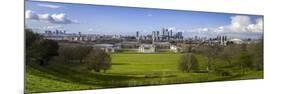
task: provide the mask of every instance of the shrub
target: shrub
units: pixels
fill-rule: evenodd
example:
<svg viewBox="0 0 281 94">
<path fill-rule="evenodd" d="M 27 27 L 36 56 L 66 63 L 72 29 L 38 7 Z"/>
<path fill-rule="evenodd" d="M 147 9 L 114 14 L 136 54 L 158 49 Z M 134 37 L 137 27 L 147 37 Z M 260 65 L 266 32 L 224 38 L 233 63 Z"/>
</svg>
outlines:
<svg viewBox="0 0 281 94">
<path fill-rule="evenodd" d="M 186 53 L 188 54 L 184 54 L 180 59 L 178 64 L 178 68 L 180 71 L 187 72 L 193 72 L 198 70 L 199 68 L 199 66 L 197 58 L 191 53 Z"/>
</svg>

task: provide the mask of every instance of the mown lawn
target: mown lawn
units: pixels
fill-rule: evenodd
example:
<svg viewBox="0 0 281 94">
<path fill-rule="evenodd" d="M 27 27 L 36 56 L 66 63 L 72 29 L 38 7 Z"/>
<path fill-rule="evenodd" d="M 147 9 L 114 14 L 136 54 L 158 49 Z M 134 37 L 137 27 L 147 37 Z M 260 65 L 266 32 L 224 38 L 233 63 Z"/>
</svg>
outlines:
<svg viewBox="0 0 281 94">
<path fill-rule="evenodd" d="M 255 79 L 263 77 L 263 71 L 248 71 L 245 75 L 225 76 L 219 76 L 215 74 L 211 73 L 183 73 L 177 70 L 177 63 L 181 55 L 182 54 L 168 53 L 162 53 L 140 54 L 131 52 L 129 53 L 116 53 L 112 54 L 112 68 L 105 73 L 97 73 L 88 71 L 82 71 L 79 65 L 75 64 L 57 64 L 53 63 L 47 66 L 42 67 L 37 65 L 26 65 L 25 84 L 27 93 L 32 92 L 49 92 L 54 91 L 75 90 L 92 89 L 109 88 L 120 87 L 137 86 L 156 85 L 178 83 L 192 83 L 196 82 L 217 81 L 231 80 L 248 79 Z M 201 66 L 200 67 L 201 70 L 205 70 L 206 66 L 206 58 L 201 55 L 196 55 Z"/>
</svg>

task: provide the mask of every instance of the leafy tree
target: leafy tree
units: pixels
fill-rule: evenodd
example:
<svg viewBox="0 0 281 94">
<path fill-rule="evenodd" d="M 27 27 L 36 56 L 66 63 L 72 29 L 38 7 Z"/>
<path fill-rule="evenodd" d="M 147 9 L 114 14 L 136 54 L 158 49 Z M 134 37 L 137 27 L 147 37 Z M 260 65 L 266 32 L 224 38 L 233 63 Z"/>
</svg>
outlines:
<svg viewBox="0 0 281 94">
<path fill-rule="evenodd" d="M 260 40 L 256 43 L 251 44 L 249 48 L 249 52 L 252 56 L 253 62 L 253 67 L 257 70 L 263 70 L 263 43 L 262 39 Z"/>
<path fill-rule="evenodd" d="M 25 29 L 25 45 L 27 49 L 31 47 L 35 42 L 36 41 L 40 40 L 40 35 L 35 33 L 32 33 L 34 32 L 30 29 Z"/>
<path fill-rule="evenodd" d="M 199 69 L 199 65 L 196 57 L 191 53 L 186 53 L 188 54 L 184 54 L 180 59 L 178 64 L 178 68 L 180 71 L 187 72 L 195 71 Z"/>
<path fill-rule="evenodd" d="M 238 62 L 237 62 L 240 67 L 242 71 L 242 74 L 245 74 L 246 69 L 253 68 L 252 56 L 246 52 L 241 52 L 239 58 L 238 57 Z"/>
<path fill-rule="evenodd" d="M 227 45 L 226 47 L 224 47 L 219 56 L 219 58 L 227 62 L 228 62 L 229 65 L 232 65 L 232 63 L 235 58 L 241 51 L 240 47 L 239 49 L 237 45 L 233 44 L 231 44 Z"/>
<path fill-rule="evenodd" d="M 40 65 L 45 65 L 53 56 L 57 56 L 58 54 L 58 52 L 59 46 L 57 42 L 52 40 L 39 40 L 41 41 L 37 41 L 32 47 L 32 57 L 38 62 L 39 62 Z"/>
<path fill-rule="evenodd" d="M 214 63 L 214 61 L 217 57 L 218 58 L 220 51 L 221 53 L 222 47 L 218 46 L 220 45 L 215 44 L 213 45 L 207 45 L 202 48 L 201 53 L 203 53 L 207 58 L 207 66 L 206 70 L 209 71 L 213 70 L 212 64 L 213 65 L 212 63 Z"/>
<path fill-rule="evenodd" d="M 75 54 L 73 50 L 75 48 L 72 46 L 66 45 L 68 46 L 61 45 L 58 52 L 59 52 L 59 56 L 62 60 L 63 63 L 70 63 L 68 62 L 74 59 L 74 54 Z"/>
<path fill-rule="evenodd" d="M 33 48 L 32 47 L 35 43 L 41 39 L 41 36 L 40 38 L 39 34 L 34 33 L 31 29 L 25 29 L 24 34 L 25 32 L 25 55 L 26 59 L 25 59 L 27 64 L 32 62 L 33 58 L 32 59 L 33 51 L 32 53 Z"/>
<path fill-rule="evenodd" d="M 61 57 L 62 57 L 65 63 L 70 63 L 70 61 L 79 61 L 77 62 L 82 63 L 83 59 L 88 55 L 92 48 L 93 47 L 81 45 L 63 45 L 65 46 L 61 46 L 59 50 L 60 56 Z"/>
<path fill-rule="evenodd" d="M 100 72 L 102 70 L 105 72 L 107 72 L 105 71 L 111 68 L 111 56 L 107 53 L 104 51 L 100 49 L 94 49 L 86 56 L 85 61 L 85 65 L 88 70 L 94 70 L 96 72 Z"/>
<path fill-rule="evenodd" d="M 78 46 L 74 48 L 75 58 L 77 58 L 79 61 L 79 63 L 82 63 L 82 60 L 88 55 L 92 48 L 93 47 L 85 46 Z"/>
</svg>

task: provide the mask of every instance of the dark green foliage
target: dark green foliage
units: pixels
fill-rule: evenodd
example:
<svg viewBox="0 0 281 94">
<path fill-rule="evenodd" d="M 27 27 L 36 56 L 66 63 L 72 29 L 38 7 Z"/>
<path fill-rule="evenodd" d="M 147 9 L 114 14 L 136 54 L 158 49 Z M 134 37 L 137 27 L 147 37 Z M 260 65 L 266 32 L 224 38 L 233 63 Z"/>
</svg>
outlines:
<svg viewBox="0 0 281 94">
<path fill-rule="evenodd" d="M 88 70 L 94 70 L 96 72 L 100 72 L 102 70 L 105 72 L 107 72 L 105 71 L 111 68 L 111 56 L 109 54 L 102 50 L 98 49 L 94 49 L 86 56 L 85 61 L 85 65 Z"/>
<path fill-rule="evenodd" d="M 72 63 L 78 61 L 78 63 L 82 63 L 83 59 L 88 55 L 92 48 L 93 47 L 81 45 L 68 45 L 64 46 L 66 45 L 61 45 L 59 51 L 60 56 L 59 57 L 64 60 L 62 61 L 65 63 Z"/>
<path fill-rule="evenodd" d="M 34 32 L 30 29 L 25 29 L 24 33 L 25 31 L 25 51 L 26 63 L 30 63 L 32 60 L 32 53 L 33 55 L 32 50 L 32 45 L 36 43 L 35 42 L 41 39 L 39 35 L 35 33 L 32 33 Z"/>
<path fill-rule="evenodd" d="M 41 65 L 45 65 L 53 56 L 57 56 L 58 54 L 58 50 L 59 46 L 57 42 L 56 41 L 43 39 L 39 35 L 35 33 L 30 29 L 25 29 L 25 33 L 26 37 L 25 41 L 26 53 L 26 61 L 27 63 L 31 62 L 35 62 L 40 64 Z"/>
<path fill-rule="evenodd" d="M 35 42 L 36 41 L 40 40 L 41 37 L 37 34 L 32 32 L 34 31 L 30 30 L 32 29 L 25 29 L 25 45 L 27 49 L 31 47 Z"/>
<path fill-rule="evenodd" d="M 39 40 L 41 41 L 37 41 L 32 47 L 32 57 L 36 60 L 34 61 L 39 62 L 40 65 L 45 65 L 53 56 L 57 56 L 58 54 L 58 52 L 59 46 L 57 42 L 52 40 Z"/>
<path fill-rule="evenodd" d="M 191 53 L 186 53 L 188 54 L 185 54 L 181 57 L 179 61 L 178 68 L 180 71 L 187 72 L 191 72 L 192 71 L 193 72 L 199 70 L 199 66 L 197 58 Z"/>
</svg>

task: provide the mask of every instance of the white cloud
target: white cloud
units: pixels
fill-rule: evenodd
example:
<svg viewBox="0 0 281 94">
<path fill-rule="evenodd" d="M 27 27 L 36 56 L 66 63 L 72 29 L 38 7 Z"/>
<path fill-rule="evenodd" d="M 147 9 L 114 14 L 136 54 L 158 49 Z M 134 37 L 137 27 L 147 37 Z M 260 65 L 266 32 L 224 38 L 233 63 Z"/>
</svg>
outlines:
<svg viewBox="0 0 281 94">
<path fill-rule="evenodd" d="M 38 15 L 36 15 L 33 11 L 29 10 L 27 10 L 25 14 L 25 18 L 28 19 L 38 19 Z"/>
<path fill-rule="evenodd" d="M 177 29 L 174 27 L 169 27 L 168 30 L 176 31 L 175 30 Z"/>
<path fill-rule="evenodd" d="M 46 29 L 48 30 L 53 29 L 62 29 L 64 27 L 61 25 L 52 25 L 44 27 L 43 26 L 43 30 L 47 30 Z"/>
<path fill-rule="evenodd" d="M 70 24 L 75 23 L 78 21 L 69 20 L 71 19 L 67 18 L 66 14 L 62 13 L 56 14 L 38 14 L 30 10 L 27 10 L 25 16 L 26 14 L 26 19 L 33 20 L 37 20 L 45 22 L 47 22 L 55 24 Z"/>
<path fill-rule="evenodd" d="M 217 32 L 238 32 L 236 33 L 243 32 L 263 32 L 263 19 L 261 18 L 256 19 L 256 21 L 255 22 L 251 22 L 251 20 L 249 16 L 235 15 L 237 16 L 233 16 L 229 19 L 231 19 L 231 23 L 229 25 L 219 26 L 221 27 L 207 28 L 201 28 L 195 29 L 195 31 L 204 32 L 208 31 Z"/>
<path fill-rule="evenodd" d="M 212 31 L 211 28 L 198 28 L 194 30 L 191 31 L 196 32 L 205 32 Z"/>
<path fill-rule="evenodd" d="M 262 32 L 263 30 L 263 20 L 264 19 L 260 18 L 256 20 L 256 24 L 252 24 L 248 25 L 247 29 L 250 31 L 255 32 Z"/>
<path fill-rule="evenodd" d="M 207 28 L 203 28 L 202 31 L 206 31 L 205 32 L 210 30 Z"/>
<path fill-rule="evenodd" d="M 229 26 L 229 30 L 235 32 L 243 32 L 247 31 L 247 27 L 251 24 L 250 17 L 248 16 L 244 16 L 239 15 L 235 16 L 232 16 L 231 19 L 231 24 Z"/>
<path fill-rule="evenodd" d="M 60 6 L 48 4 L 37 4 L 37 6 L 49 8 L 55 9 L 60 8 L 62 7 Z"/>
</svg>

